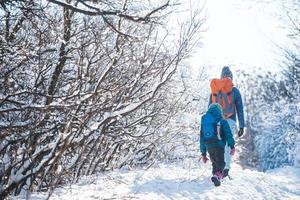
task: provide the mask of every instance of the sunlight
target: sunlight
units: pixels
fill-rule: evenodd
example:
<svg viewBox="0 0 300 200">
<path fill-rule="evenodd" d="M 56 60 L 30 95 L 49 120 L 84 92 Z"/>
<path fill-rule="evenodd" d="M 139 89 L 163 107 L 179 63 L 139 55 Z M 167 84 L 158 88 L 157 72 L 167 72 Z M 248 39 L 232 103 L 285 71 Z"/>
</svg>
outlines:
<svg viewBox="0 0 300 200">
<path fill-rule="evenodd" d="M 216 69 L 219 75 L 220 68 L 225 65 L 229 65 L 236 69 L 244 69 L 250 67 L 258 67 L 269 68 L 277 65 L 278 51 L 277 45 L 281 45 L 287 41 L 286 32 L 278 27 L 278 19 L 276 19 L 258 9 L 248 8 L 242 4 L 238 4 L 232 0 L 226 1 L 221 1 L 211 0 L 207 2 L 208 19 L 207 17 L 208 29 L 204 34 L 204 37 L 202 41 L 204 47 L 196 52 L 194 57 L 191 61 L 192 66 L 197 69 L 200 65 Z"/>
</svg>

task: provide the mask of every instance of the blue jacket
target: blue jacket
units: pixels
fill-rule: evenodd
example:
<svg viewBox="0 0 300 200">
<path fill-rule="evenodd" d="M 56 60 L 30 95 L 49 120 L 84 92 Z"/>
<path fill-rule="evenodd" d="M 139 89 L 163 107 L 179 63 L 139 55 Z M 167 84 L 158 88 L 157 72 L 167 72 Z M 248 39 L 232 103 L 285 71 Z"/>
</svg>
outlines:
<svg viewBox="0 0 300 200">
<path fill-rule="evenodd" d="M 214 107 L 210 107 L 206 114 L 202 116 L 201 120 L 200 139 L 200 150 L 202 155 L 206 155 L 207 151 L 207 149 L 214 147 L 218 147 L 225 148 L 225 144 L 227 143 L 231 148 L 234 148 L 235 142 L 229 125 L 227 121 L 228 120 L 223 119 L 222 115 L 222 111 L 219 110 Z M 206 116 L 207 115 L 211 115 L 215 118 L 216 122 L 220 122 L 220 132 L 221 140 L 218 140 L 215 142 L 207 144 L 206 145 L 202 135 L 205 134 L 201 131 L 203 130 L 202 124 L 203 126 L 203 120 Z"/>
<path fill-rule="evenodd" d="M 234 104 L 235 105 L 233 114 L 230 118 L 235 121 L 236 121 L 236 112 L 238 116 L 239 125 L 239 128 L 244 128 L 244 114 L 243 103 L 240 92 L 236 87 L 233 87 L 232 92 Z M 209 100 L 209 106 L 212 103 L 211 94 Z"/>
</svg>

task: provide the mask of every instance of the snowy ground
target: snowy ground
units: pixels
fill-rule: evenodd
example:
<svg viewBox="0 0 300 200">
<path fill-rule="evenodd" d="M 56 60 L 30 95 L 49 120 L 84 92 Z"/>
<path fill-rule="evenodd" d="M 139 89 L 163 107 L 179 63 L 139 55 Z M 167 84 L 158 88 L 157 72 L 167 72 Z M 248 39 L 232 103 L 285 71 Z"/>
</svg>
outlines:
<svg viewBox="0 0 300 200">
<path fill-rule="evenodd" d="M 210 163 L 205 165 L 195 160 L 190 159 L 178 164 L 163 164 L 147 170 L 140 169 L 132 171 L 119 170 L 99 175 L 82 178 L 79 183 L 62 188 L 56 189 L 54 195 L 49 199 L 58 200 L 74 200 L 115 199 L 140 199 L 147 200 L 151 199 L 155 200 L 164 199 L 223 199 L 236 199 L 240 200 L 249 199 L 261 200 L 268 199 L 272 200 L 295 199 L 300 200 L 300 168 L 287 167 L 270 171 L 265 173 L 247 169 L 242 169 L 239 165 L 235 164 L 231 170 L 232 180 L 227 179 L 223 181 L 221 186 L 216 188 L 210 181 Z M 39 200 L 46 199 L 46 194 L 38 193 L 40 194 L 32 194 L 29 199 Z M 18 196 L 15 200 L 25 199 Z"/>
</svg>

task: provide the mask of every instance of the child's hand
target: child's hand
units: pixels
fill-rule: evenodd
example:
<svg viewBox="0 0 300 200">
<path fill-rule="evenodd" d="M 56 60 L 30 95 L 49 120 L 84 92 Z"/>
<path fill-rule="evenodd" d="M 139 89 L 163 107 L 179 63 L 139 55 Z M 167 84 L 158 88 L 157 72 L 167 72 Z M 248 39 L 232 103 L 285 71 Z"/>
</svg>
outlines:
<svg viewBox="0 0 300 200">
<path fill-rule="evenodd" d="M 204 163 L 205 163 L 209 160 L 206 156 L 202 156 L 201 159 L 203 162 Z"/>
<path fill-rule="evenodd" d="M 230 154 L 232 157 L 235 153 L 235 148 L 232 148 L 230 152 Z"/>
</svg>

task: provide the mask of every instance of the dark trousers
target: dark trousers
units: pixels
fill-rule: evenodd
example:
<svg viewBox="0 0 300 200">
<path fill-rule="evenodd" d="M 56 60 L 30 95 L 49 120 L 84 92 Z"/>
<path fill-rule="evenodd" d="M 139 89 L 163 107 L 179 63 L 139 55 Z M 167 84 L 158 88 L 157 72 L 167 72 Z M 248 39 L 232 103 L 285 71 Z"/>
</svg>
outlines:
<svg viewBox="0 0 300 200">
<path fill-rule="evenodd" d="M 218 147 L 214 147 L 212 148 L 208 148 L 208 152 L 210 157 L 213 169 L 212 172 L 213 176 L 217 171 L 223 172 L 224 166 L 225 168 L 224 155 L 224 148 Z"/>
</svg>

